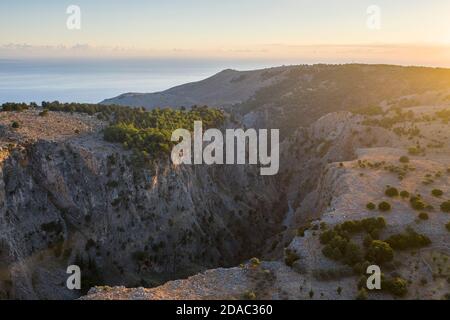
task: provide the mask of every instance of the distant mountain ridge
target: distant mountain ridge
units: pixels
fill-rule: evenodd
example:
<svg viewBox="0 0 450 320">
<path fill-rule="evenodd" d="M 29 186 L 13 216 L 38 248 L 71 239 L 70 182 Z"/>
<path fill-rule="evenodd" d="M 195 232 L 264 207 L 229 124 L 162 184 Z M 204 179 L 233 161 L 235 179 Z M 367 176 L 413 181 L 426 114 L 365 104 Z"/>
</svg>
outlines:
<svg viewBox="0 0 450 320">
<path fill-rule="evenodd" d="M 113 98 L 102 101 L 101 104 L 111 104 L 136 107 L 144 107 L 148 109 L 152 109 L 158 107 L 190 107 L 194 105 L 229 106 L 243 102 L 251 98 L 258 90 L 275 84 L 283 79 L 283 72 L 287 71 L 288 67 L 278 67 L 274 68 L 251 71 L 239 71 L 228 69 L 222 71 L 213 76 L 201 81 L 189 83 L 171 88 L 165 91 L 152 93 L 126 93 Z"/>
</svg>

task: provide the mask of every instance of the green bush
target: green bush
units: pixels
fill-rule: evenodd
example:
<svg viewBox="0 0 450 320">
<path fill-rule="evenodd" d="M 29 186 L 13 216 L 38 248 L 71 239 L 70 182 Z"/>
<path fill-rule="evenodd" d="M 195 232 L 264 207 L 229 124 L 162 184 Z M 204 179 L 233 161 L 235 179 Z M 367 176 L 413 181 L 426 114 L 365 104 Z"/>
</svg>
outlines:
<svg viewBox="0 0 450 320">
<path fill-rule="evenodd" d="M 355 114 L 359 114 L 368 116 L 372 116 L 383 115 L 384 113 L 383 108 L 379 106 L 374 105 L 372 106 L 367 106 L 353 110 L 351 111 L 355 113 Z"/>
<path fill-rule="evenodd" d="M 380 230 L 386 227 L 386 220 L 382 217 L 377 218 L 369 218 L 361 220 L 349 220 L 337 225 L 332 229 L 325 230 L 320 235 L 320 241 L 324 246 L 322 250 L 323 255 L 328 258 L 342 263 L 351 267 L 353 271 L 358 274 L 362 273 L 368 262 L 364 260 L 364 253 L 361 247 L 350 239 L 351 234 L 362 232 L 366 232 L 368 238 L 372 241 L 374 237 L 378 237 Z"/>
<path fill-rule="evenodd" d="M 246 292 L 245 292 L 243 296 L 244 300 L 256 300 L 256 294 L 252 291 L 248 291 Z"/>
<path fill-rule="evenodd" d="M 369 234 L 364 237 L 363 242 L 364 247 L 368 248 L 372 243 L 374 241 L 373 237 Z"/>
<path fill-rule="evenodd" d="M 12 128 L 16 129 L 20 127 L 20 126 L 19 122 L 15 121 L 13 121 L 11 125 Z"/>
<path fill-rule="evenodd" d="M 411 147 L 408 149 L 408 153 L 411 155 L 420 155 L 424 153 L 424 150 L 421 148 L 417 146 L 418 147 Z"/>
<path fill-rule="evenodd" d="M 339 231 L 343 231 L 347 233 L 355 233 L 365 231 L 369 233 L 377 229 L 382 229 L 386 227 L 386 221 L 382 216 L 377 218 L 368 218 L 361 220 L 349 220 L 337 226 L 336 226 L 335 230 Z M 341 233 L 341 237 L 342 236 L 346 237 L 346 235 Z"/>
<path fill-rule="evenodd" d="M 48 109 L 44 109 L 43 111 L 39 113 L 39 116 L 44 117 L 48 116 L 49 112 Z"/>
<path fill-rule="evenodd" d="M 404 250 L 418 248 L 425 247 L 431 244 L 431 240 L 426 236 L 418 233 L 412 229 L 408 229 L 405 233 L 400 234 L 396 234 L 389 237 L 385 242 L 389 244 L 393 249 L 398 250 Z"/>
<path fill-rule="evenodd" d="M 366 289 L 362 288 L 358 291 L 357 297 L 356 295 L 356 300 L 367 300 L 368 298 L 368 294 Z"/>
<path fill-rule="evenodd" d="M 410 193 L 407 191 L 401 191 L 400 194 L 401 197 L 406 199 L 407 198 L 411 197 L 410 196 Z"/>
<path fill-rule="evenodd" d="M 388 243 L 378 240 L 374 240 L 370 245 L 367 251 L 366 255 L 366 259 L 370 261 L 375 263 L 380 264 L 392 261 L 394 256 L 394 252 L 392 248 Z"/>
<path fill-rule="evenodd" d="M 382 216 L 377 218 L 368 218 L 361 220 L 349 220 L 337 225 L 332 229 L 325 230 L 321 233 L 320 238 L 321 243 L 325 245 L 335 240 L 335 238 L 349 239 L 349 234 L 361 232 L 365 231 L 366 232 L 372 234 L 372 233 L 376 234 L 382 229 L 386 228 L 386 221 Z"/>
<path fill-rule="evenodd" d="M 373 240 L 378 240 L 380 237 L 380 229 L 373 229 L 373 230 L 369 232 L 371 233 L 369 233 Z"/>
<path fill-rule="evenodd" d="M 399 195 L 399 191 L 396 188 L 392 187 L 388 187 L 385 192 L 385 195 L 389 197 L 395 197 Z"/>
<path fill-rule="evenodd" d="M 322 252 L 324 256 L 328 258 L 336 261 L 340 261 L 347 265 L 352 266 L 358 263 L 362 262 L 363 255 L 361 250 L 359 246 L 355 243 L 347 239 L 343 238 L 338 235 L 323 248 Z"/>
<path fill-rule="evenodd" d="M 355 276 L 355 274 L 358 275 L 365 274 L 367 270 L 367 268 L 372 264 L 368 261 L 366 260 L 357 263 L 352 266 L 353 272 Z"/>
<path fill-rule="evenodd" d="M 409 157 L 405 156 L 401 156 L 403 157 L 400 157 L 399 161 L 402 163 L 409 163 L 410 161 Z"/>
<path fill-rule="evenodd" d="M 290 267 L 292 267 L 294 263 L 300 259 L 300 258 L 296 252 L 288 248 L 286 248 L 285 251 L 285 258 L 284 260 L 286 265 Z"/>
<path fill-rule="evenodd" d="M 438 189 L 433 189 L 432 191 L 432 195 L 436 197 L 440 197 L 444 194 L 442 190 Z"/>
<path fill-rule="evenodd" d="M 158 109 L 147 112 L 137 111 L 115 114 L 115 123 L 108 127 L 104 131 L 104 139 L 109 142 L 120 143 L 126 148 L 134 151 L 135 159 L 137 164 L 143 163 L 150 158 L 170 153 L 171 148 L 175 143 L 171 141 L 171 136 L 174 129 L 183 128 L 193 131 L 194 121 L 201 120 L 205 129 L 218 126 L 222 123 L 224 117 L 223 113 L 219 110 L 203 107 L 201 108 L 194 108 L 189 111 L 183 111 L 167 109 L 161 110 Z"/>
<path fill-rule="evenodd" d="M 261 263 L 261 261 L 257 258 L 255 257 L 250 259 L 250 264 L 255 267 L 259 266 Z"/>
<path fill-rule="evenodd" d="M 441 209 L 441 211 L 448 213 L 450 213 L 450 200 L 447 201 L 442 203 L 440 207 Z"/>
<path fill-rule="evenodd" d="M 4 111 L 14 111 L 21 112 L 25 110 L 29 109 L 29 107 L 27 104 L 23 103 L 5 103 L 1 106 L 1 110 Z"/>
<path fill-rule="evenodd" d="M 421 212 L 418 217 L 420 218 L 418 219 L 425 220 L 429 220 L 429 215 L 427 213 L 423 212 Z"/>
<path fill-rule="evenodd" d="M 372 210 L 371 211 L 376 209 L 376 205 L 373 203 L 371 202 L 367 204 L 366 207 L 368 210 Z"/>
<path fill-rule="evenodd" d="M 333 260 L 339 261 L 342 257 L 342 255 L 339 249 L 340 248 L 334 247 L 330 244 L 328 244 L 324 246 L 322 250 L 322 254 L 326 257 Z"/>
<path fill-rule="evenodd" d="M 388 202 L 384 201 L 380 203 L 379 202 L 378 209 L 383 212 L 389 211 L 391 210 L 391 206 Z"/>
<path fill-rule="evenodd" d="M 385 290 L 397 297 L 402 297 L 406 295 L 408 291 L 407 285 L 408 285 L 407 281 L 401 278 L 397 277 L 396 278 L 390 279 L 382 279 L 381 286 L 382 286 L 382 290 Z"/>
<path fill-rule="evenodd" d="M 319 238 L 322 245 L 323 244 L 327 244 L 333 240 L 338 234 L 334 229 L 330 229 L 321 233 Z"/>
<path fill-rule="evenodd" d="M 411 197 L 410 202 L 413 209 L 418 210 L 424 210 L 427 206 L 427 204 L 422 200 L 420 196 L 413 196 L 415 197 Z"/>
<path fill-rule="evenodd" d="M 350 241 L 346 244 L 343 256 L 343 262 L 348 265 L 351 266 L 355 265 L 357 263 L 362 262 L 363 254 L 361 248 L 355 243 Z"/>
</svg>

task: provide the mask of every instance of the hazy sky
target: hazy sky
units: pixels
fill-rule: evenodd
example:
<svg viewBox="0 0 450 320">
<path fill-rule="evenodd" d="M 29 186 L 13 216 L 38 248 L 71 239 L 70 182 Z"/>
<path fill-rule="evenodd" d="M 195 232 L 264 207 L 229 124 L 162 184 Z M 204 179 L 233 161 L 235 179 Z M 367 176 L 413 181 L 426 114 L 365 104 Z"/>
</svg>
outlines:
<svg viewBox="0 0 450 320">
<path fill-rule="evenodd" d="M 318 54 L 328 58 L 344 56 L 355 57 L 370 56 L 384 58 L 391 55 L 408 60 L 429 59 L 442 64 L 450 63 L 450 1 L 445 0 L 219 0 L 71 0 L 0 0 L 0 56 L 23 55 L 33 56 L 107 53 L 117 55 L 163 56 L 182 55 L 208 57 L 240 57 L 249 58 L 262 57 L 266 58 L 303 56 Z M 68 30 L 66 8 L 72 4 L 81 7 L 81 30 Z M 374 30 L 367 27 L 367 8 L 371 5 L 377 5 L 381 10 L 380 30 Z"/>
</svg>

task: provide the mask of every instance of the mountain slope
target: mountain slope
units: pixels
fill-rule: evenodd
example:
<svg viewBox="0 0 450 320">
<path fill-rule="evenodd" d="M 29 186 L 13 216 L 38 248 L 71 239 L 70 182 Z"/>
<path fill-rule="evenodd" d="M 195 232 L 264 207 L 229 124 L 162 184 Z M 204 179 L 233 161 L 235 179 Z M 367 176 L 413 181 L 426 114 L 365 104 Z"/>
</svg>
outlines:
<svg viewBox="0 0 450 320">
<path fill-rule="evenodd" d="M 300 125 L 308 125 L 327 113 L 339 111 L 363 109 L 380 103 L 384 101 L 397 100 L 403 104 L 408 103 L 400 99 L 415 94 L 420 94 L 432 90 L 442 90 L 450 88 L 450 69 L 393 66 L 389 65 L 371 65 L 349 64 L 347 65 L 308 65 L 281 67 L 261 70 L 240 72 L 231 70 L 226 70 L 212 77 L 199 82 L 179 86 L 160 93 L 148 94 L 127 94 L 103 101 L 102 104 L 116 104 L 151 108 L 160 107 L 174 107 L 198 105 L 208 105 L 228 108 L 249 127 L 281 128 L 283 134 L 290 134 Z"/>
<path fill-rule="evenodd" d="M 233 70 L 225 70 L 209 78 L 202 81 L 181 85 L 162 92 L 152 93 L 126 93 L 114 98 L 104 100 L 100 104 L 111 104 L 127 106 L 142 107 L 149 109 L 157 107 L 190 107 L 194 105 L 225 106 L 229 106 L 246 101 L 256 93 L 261 88 L 273 85 L 281 80 L 283 74 L 288 68 L 275 68 L 263 70 L 241 72 Z"/>
</svg>

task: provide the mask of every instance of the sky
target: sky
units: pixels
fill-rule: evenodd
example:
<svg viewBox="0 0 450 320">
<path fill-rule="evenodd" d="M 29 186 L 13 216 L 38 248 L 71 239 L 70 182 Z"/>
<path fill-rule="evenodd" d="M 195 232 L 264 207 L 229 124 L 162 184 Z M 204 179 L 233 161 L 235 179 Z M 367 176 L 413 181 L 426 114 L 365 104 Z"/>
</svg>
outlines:
<svg viewBox="0 0 450 320">
<path fill-rule="evenodd" d="M 381 62 L 398 60 L 403 63 L 450 66 L 450 1 L 446 0 L 240 0 L 72 0 L 1 0 L 0 5 L 0 58 L 17 57 L 89 56 L 190 57 L 211 58 L 278 59 L 298 57 L 340 61 L 344 59 L 377 61 Z M 81 29 L 69 30 L 66 25 L 69 15 L 65 12 L 70 5 L 77 5 L 81 11 Z M 367 11 L 374 6 L 380 11 Z"/>
</svg>

